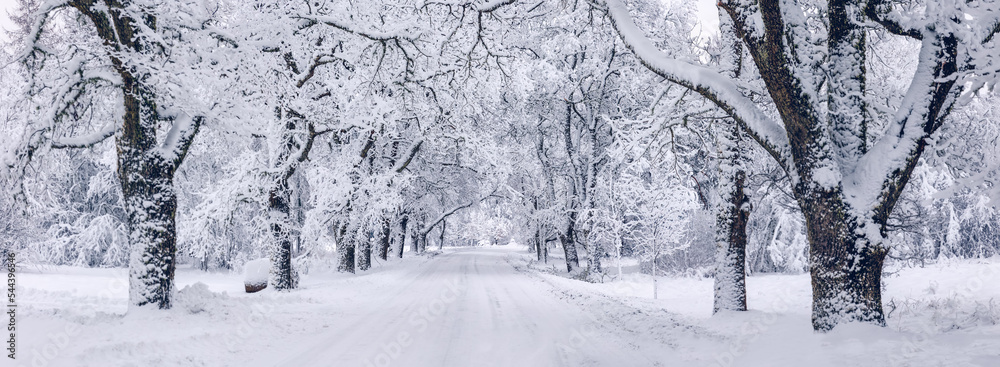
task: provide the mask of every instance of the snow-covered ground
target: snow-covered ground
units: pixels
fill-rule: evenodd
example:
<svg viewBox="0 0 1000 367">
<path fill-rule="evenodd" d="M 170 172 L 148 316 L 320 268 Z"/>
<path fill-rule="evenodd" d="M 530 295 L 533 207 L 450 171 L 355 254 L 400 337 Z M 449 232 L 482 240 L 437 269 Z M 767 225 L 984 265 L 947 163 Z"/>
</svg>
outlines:
<svg viewBox="0 0 1000 367">
<path fill-rule="evenodd" d="M 585 283 L 544 271 L 553 267 L 535 263 L 521 246 L 445 250 L 443 254 L 391 260 L 359 275 L 314 272 L 303 278 L 299 290 L 280 294 L 269 289 L 253 294 L 244 293 L 242 275 L 182 269 L 177 273 L 178 292 L 173 310 L 127 310 L 127 277 L 122 269 L 22 268 L 18 275 L 18 366 L 35 366 L 616 366 L 1000 366 L 1000 286 L 1000 260 L 961 261 L 896 271 L 885 279 L 888 326 L 842 325 L 826 335 L 813 333 L 809 322 L 810 290 L 808 275 L 761 275 L 748 278 L 749 312 L 711 315 L 711 279 L 659 277 L 655 300 L 651 276 L 633 273 L 604 283 Z"/>
</svg>

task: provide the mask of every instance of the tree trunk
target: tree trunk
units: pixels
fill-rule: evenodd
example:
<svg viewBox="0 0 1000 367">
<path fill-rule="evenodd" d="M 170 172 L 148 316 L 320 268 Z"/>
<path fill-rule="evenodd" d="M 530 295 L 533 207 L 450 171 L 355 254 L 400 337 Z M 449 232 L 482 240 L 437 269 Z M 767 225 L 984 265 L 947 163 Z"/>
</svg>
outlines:
<svg viewBox="0 0 1000 367">
<path fill-rule="evenodd" d="M 419 219 L 415 224 L 416 230 L 410 233 L 410 237 L 411 241 L 410 251 L 416 254 L 419 254 L 420 238 L 419 232 L 420 224 Z"/>
<path fill-rule="evenodd" d="M 548 242 L 543 240 L 541 244 L 542 245 L 543 255 L 543 262 L 547 264 L 548 256 Z"/>
<path fill-rule="evenodd" d="M 407 234 L 407 230 L 408 218 L 407 216 L 403 216 L 400 221 L 400 230 L 398 234 L 398 246 L 396 250 L 398 258 L 403 258 L 403 256 L 405 245 L 405 241 Z"/>
<path fill-rule="evenodd" d="M 857 226 L 860 221 L 849 214 L 838 190 L 828 191 L 817 189 L 800 201 L 806 220 L 807 232 L 810 244 L 810 268 L 813 296 L 813 326 L 815 330 L 828 331 L 840 322 L 858 321 L 872 323 L 884 326 L 885 322 L 881 298 L 881 278 L 883 262 L 888 250 L 879 245 L 881 239 L 877 238 L 875 243 L 865 236 L 866 230 Z"/>
<path fill-rule="evenodd" d="M 390 222 L 388 218 L 384 218 L 383 220 L 381 232 L 379 236 L 378 257 L 383 261 L 387 260 L 388 254 L 390 247 L 390 241 L 391 233 Z"/>
<path fill-rule="evenodd" d="M 371 236 L 365 235 L 364 238 L 359 238 L 358 259 L 357 264 L 358 270 L 365 271 L 371 268 L 371 264 L 372 244 L 372 240 Z"/>
<path fill-rule="evenodd" d="M 155 124 L 146 120 L 153 118 L 152 102 L 143 98 L 141 102 L 134 90 L 136 81 L 125 79 L 125 126 L 117 140 L 119 173 L 128 223 L 129 242 L 132 248 L 130 264 L 130 303 L 139 306 L 155 303 L 161 310 L 170 308 L 176 264 L 176 227 L 175 218 L 177 199 L 173 186 L 174 168 L 155 152 Z"/>
<path fill-rule="evenodd" d="M 533 239 L 535 246 L 536 255 L 539 262 L 543 261 L 543 243 L 540 237 L 540 232 L 536 225 L 536 230 Z"/>
<path fill-rule="evenodd" d="M 279 178 L 276 187 L 271 190 L 269 197 L 269 210 L 271 223 L 270 228 L 274 240 L 270 255 L 272 264 L 271 279 L 271 284 L 274 290 L 289 290 L 297 287 L 297 277 L 292 267 L 291 258 L 291 247 L 292 243 L 289 231 L 291 226 L 290 219 L 290 192 L 287 180 Z"/>
<path fill-rule="evenodd" d="M 275 168 L 280 168 L 274 175 L 274 186 L 269 194 L 268 204 L 271 235 L 274 240 L 270 253 L 272 265 L 270 283 L 275 290 L 288 290 L 296 288 L 298 276 L 292 265 L 293 246 L 299 239 L 297 234 L 293 236 L 293 229 L 297 229 L 297 223 L 292 214 L 292 192 L 289 182 L 298 166 L 299 162 L 303 161 L 310 150 L 317 135 L 309 124 L 309 134 L 302 150 L 294 137 L 298 118 L 291 113 L 285 112 L 279 109 L 277 115 L 278 121 L 284 124 L 282 143 L 277 159 L 274 163 Z M 297 150 L 300 156 L 293 157 Z"/>
<path fill-rule="evenodd" d="M 600 251 L 596 243 L 591 243 L 586 240 L 589 236 L 586 232 L 582 234 L 586 245 L 585 247 L 588 251 L 588 271 L 592 274 L 598 274 L 603 272 L 600 260 Z"/>
<path fill-rule="evenodd" d="M 420 232 L 418 236 L 419 240 L 415 242 L 415 246 L 417 247 L 417 253 L 420 254 L 426 252 L 427 236 L 428 234 L 424 232 Z"/>
<path fill-rule="evenodd" d="M 579 266 L 578 254 L 576 249 L 575 228 L 576 213 L 571 211 L 566 231 L 559 236 L 560 241 L 562 244 L 564 251 L 567 269 L 568 273 L 573 273 L 578 270 Z"/>
<path fill-rule="evenodd" d="M 744 192 L 745 172 L 740 170 L 731 178 L 734 182 L 733 189 L 725 199 L 724 209 L 718 213 L 717 224 L 717 252 L 715 282 L 714 313 L 721 310 L 746 311 L 745 259 L 747 240 L 746 227 L 750 213 L 745 207 L 750 202 Z"/>
<path fill-rule="evenodd" d="M 859 223 L 866 222 L 851 215 L 852 210 L 846 205 L 842 189 L 824 189 L 814 182 L 803 182 L 796 187 L 800 205 L 805 216 L 810 246 L 810 271 L 812 276 L 813 304 L 812 322 L 815 330 L 827 331 L 842 321 L 859 321 L 885 325 L 881 299 L 881 271 L 887 251 L 881 244 L 885 238 L 867 238 L 870 232 L 879 237 L 884 236 L 885 222 L 893 204 L 889 204 L 882 219 L 875 219 L 882 226 L 880 234 L 871 228 L 859 228 Z M 865 98 L 866 80 L 866 29 L 862 25 L 868 21 L 862 13 L 862 8 L 857 1 L 831 1 L 829 11 L 829 29 L 828 46 L 830 53 L 830 61 L 835 67 L 830 68 L 828 104 L 829 122 L 834 141 L 832 157 L 843 172 L 851 172 L 862 155 L 867 152 L 867 133 L 868 117 Z M 900 190 L 906 183 L 905 177 L 899 186 Z"/>
<path fill-rule="evenodd" d="M 339 262 L 338 271 L 342 272 L 346 272 L 355 273 L 355 244 L 350 240 L 346 240 L 341 246 L 339 253 Z"/>
<path fill-rule="evenodd" d="M 338 271 L 345 272 L 355 273 L 355 239 L 351 236 L 347 236 L 347 226 L 345 223 L 340 230 L 340 234 L 338 242 Z"/>
<path fill-rule="evenodd" d="M 441 230 L 439 240 L 439 250 L 443 250 L 444 243 L 445 241 L 446 221 L 442 221 L 441 224 Z"/>
<path fill-rule="evenodd" d="M 713 314 L 722 310 L 746 311 L 745 261 L 747 240 L 746 227 L 750 215 L 749 200 L 744 191 L 746 175 L 740 167 L 741 159 L 738 128 L 733 122 L 726 132 L 719 133 L 722 153 L 720 159 L 720 176 L 718 189 L 722 196 L 718 204 L 716 238 L 717 247 Z"/>
</svg>

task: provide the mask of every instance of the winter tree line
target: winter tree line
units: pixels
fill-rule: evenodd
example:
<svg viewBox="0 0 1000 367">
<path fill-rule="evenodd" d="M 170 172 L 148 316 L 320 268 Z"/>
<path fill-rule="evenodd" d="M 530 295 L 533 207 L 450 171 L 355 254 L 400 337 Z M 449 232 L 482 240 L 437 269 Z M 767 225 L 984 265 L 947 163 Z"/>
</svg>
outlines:
<svg viewBox="0 0 1000 367">
<path fill-rule="evenodd" d="M 640 258 L 644 271 L 704 272 L 715 277 L 715 310 L 745 310 L 747 272 L 810 272 L 813 290 L 813 327 L 823 332 L 846 320 L 886 324 L 880 293 L 886 259 L 914 265 L 947 257 L 990 257 L 1000 252 L 999 218 L 995 207 L 1000 109 L 996 95 L 1000 4 L 992 0 L 720 0 L 720 30 L 705 32 L 689 2 L 648 0 L 300 1 L 19 0 L 2 60 L 3 182 L 3 248 L 38 263 L 130 268 L 130 304 L 170 309 L 177 264 L 186 262 L 205 270 L 238 269 L 248 260 L 269 257 L 273 289 L 294 290 L 300 273 L 330 264 L 350 274 L 437 245 L 528 243 L 540 262 L 559 261 L 573 277 L 597 282 L 615 274 L 606 268 L 619 256 Z"/>
</svg>

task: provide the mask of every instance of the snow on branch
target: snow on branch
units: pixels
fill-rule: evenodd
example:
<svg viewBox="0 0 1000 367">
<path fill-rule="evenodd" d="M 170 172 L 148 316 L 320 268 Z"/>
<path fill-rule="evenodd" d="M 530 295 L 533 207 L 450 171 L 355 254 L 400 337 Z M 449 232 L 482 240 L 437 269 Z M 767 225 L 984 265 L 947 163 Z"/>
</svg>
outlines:
<svg viewBox="0 0 1000 367">
<path fill-rule="evenodd" d="M 490 13 L 496 11 L 504 6 L 513 4 L 517 0 L 489 0 L 477 5 L 476 6 L 475 1 L 453 2 L 428 2 L 424 5 L 434 5 L 457 6 L 471 8 L 480 13 Z"/>
<path fill-rule="evenodd" d="M 480 12 L 491 12 L 495 11 L 500 8 L 507 5 L 513 4 L 517 0 L 492 0 L 480 5 L 477 9 Z"/>
<path fill-rule="evenodd" d="M 713 70 L 674 59 L 659 50 L 634 23 L 627 7 L 619 0 L 604 0 L 613 25 L 625 44 L 648 69 L 668 80 L 698 93 L 711 101 L 725 111 L 787 171 L 794 170 L 790 153 L 790 144 L 784 126 L 768 116 L 749 99 L 740 92 L 735 82 Z"/>
<path fill-rule="evenodd" d="M 896 35 L 905 36 L 918 40 L 923 38 L 922 33 L 916 28 L 905 26 L 902 21 L 898 20 L 901 16 L 892 11 L 891 6 L 884 0 L 869 0 L 865 6 L 864 10 L 867 17 L 883 26 L 889 32 Z"/>
<path fill-rule="evenodd" d="M 175 121 L 167 133 L 159 150 L 164 159 L 174 162 L 174 167 L 178 167 L 185 157 L 195 137 L 199 131 L 205 117 L 199 116 L 191 117 L 185 114 L 180 114 L 174 117 Z"/>
<path fill-rule="evenodd" d="M 113 136 L 117 130 L 117 124 L 111 123 L 106 126 L 99 131 L 83 136 L 58 139 L 53 139 L 51 147 L 56 149 L 75 148 L 89 148 Z"/>
<path fill-rule="evenodd" d="M 335 131 L 332 129 L 328 129 L 317 131 L 312 123 L 309 123 L 307 127 L 309 132 L 309 134 L 305 145 L 300 151 L 298 156 L 297 161 L 301 163 L 309 159 L 308 157 L 316 138 L 320 136 Z"/>
<path fill-rule="evenodd" d="M 411 147 L 409 151 L 405 160 L 404 160 L 392 169 L 397 173 L 401 173 L 411 162 L 418 152 L 424 141 L 422 138 L 414 143 Z"/>
<path fill-rule="evenodd" d="M 999 21 L 994 24 L 994 25 L 992 29 L 987 33 L 987 35 L 981 43 L 984 44 L 991 42 L 997 34 L 1000 34 L 1000 21 Z"/>
<path fill-rule="evenodd" d="M 68 0 L 50 0 L 41 4 L 36 12 L 32 16 L 33 21 L 25 39 L 28 41 L 28 46 L 23 48 L 23 53 L 16 58 L 20 60 L 28 60 L 30 56 L 38 52 L 45 53 L 44 49 L 38 45 L 46 25 L 52 12 L 56 10 L 70 5 Z"/>
<path fill-rule="evenodd" d="M 459 205 L 450 209 L 451 210 L 446 211 L 441 214 L 433 221 L 421 230 L 420 233 L 423 237 L 429 234 L 434 227 L 443 221 L 448 217 L 456 213 L 461 210 L 468 208 L 491 197 L 494 197 L 496 193 L 496 189 L 494 191 L 487 195 L 478 199 L 470 201 L 464 204 Z"/>
<path fill-rule="evenodd" d="M 861 159 L 855 170 L 844 181 L 845 192 L 853 209 L 859 211 L 876 210 L 876 215 L 887 218 L 926 146 L 930 137 L 943 123 L 963 88 L 956 83 L 958 79 L 957 54 L 957 38 L 953 35 L 931 34 L 923 39 L 916 73 L 898 111 L 883 136 Z"/>
<path fill-rule="evenodd" d="M 382 32 L 363 30 L 354 25 L 347 24 L 335 18 L 327 16 L 296 16 L 295 18 L 306 21 L 310 23 L 303 28 L 316 24 L 324 24 L 344 31 L 353 34 L 375 41 L 386 41 L 401 40 L 412 41 L 415 39 L 411 36 L 414 32 L 405 26 L 395 31 L 387 32 Z"/>
<path fill-rule="evenodd" d="M 278 169 L 281 173 L 282 180 L 288 180 L 295 172 L 299 165 L 309 159 L 309 155 L 314 145 L 316 138 L 323 135 L 335 131 L 332 129 L 328 129 L 317 131 L 312 123 L 307 124 L 308 132 L 305 143 L 295 155 L 297 157 L 293 159 L 281 159 L 280 167 Z"/>
<path fill-rule="evenodd" d="M 346 65 L 349 63 L 345 60 L 331 55 L 317 55 L 313 60 L 309 67 L 305 76 L 296 83 L 296 88 L 302 88 L 302 86 L 316 75 L 316 69 L 324 65 L 336 62 L 341 62 Z M 285 60 L 290 63 L 292 61 Z"/>
</svg>

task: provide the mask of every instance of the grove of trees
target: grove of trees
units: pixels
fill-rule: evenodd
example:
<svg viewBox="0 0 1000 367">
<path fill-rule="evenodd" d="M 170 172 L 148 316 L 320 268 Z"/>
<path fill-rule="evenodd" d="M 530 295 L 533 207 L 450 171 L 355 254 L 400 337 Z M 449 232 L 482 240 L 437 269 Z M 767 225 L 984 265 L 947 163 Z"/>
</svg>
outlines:
<svg viewBox="0 0 1000 367">
<path fill-rule="evenodd" d="M 19 0 L 0 62 L 2 140 L 1 250 L 21 253 L 35 263 L 130 268 L 130 304 L 170 309 L 176 266 L 187 263 L 205 270 L 237 270 L 248 261 L 267 256 L 272 263 L 270 287 L 293 292 L 301 274 L 326 265 L 351 273 L 436 247 L 516 243 L 529 245 L 538 262 L 551 262 L 584 282 L 613 280 L 618 257 L 637 258 L 644 270 L 715 277 L 715 310 L 746 310 L 746 275 L 763 272 L 809 273 L 812 281 L 814 330 L 826 331 L 847 320 L 885 325 L 881 294 L 885 261 L 917 265 L 948 257 L 988 257 L 1000 253 L 1000 215 L 996 211 L 1000 106 L 995 89 L 1000 73 L 1000 4 L 993 0 L 723 0 L 718 3 L 720 29 L 706 33 L 692 3 L 654 0 L 494 0 L 302 1 Z"/>
</svg>

